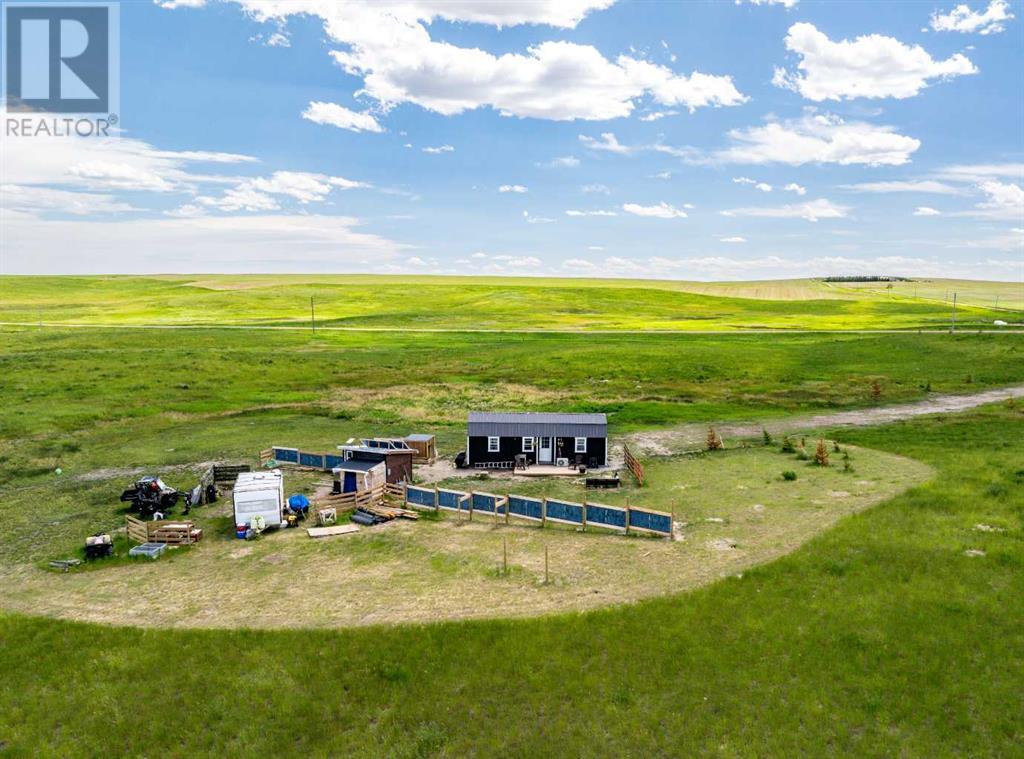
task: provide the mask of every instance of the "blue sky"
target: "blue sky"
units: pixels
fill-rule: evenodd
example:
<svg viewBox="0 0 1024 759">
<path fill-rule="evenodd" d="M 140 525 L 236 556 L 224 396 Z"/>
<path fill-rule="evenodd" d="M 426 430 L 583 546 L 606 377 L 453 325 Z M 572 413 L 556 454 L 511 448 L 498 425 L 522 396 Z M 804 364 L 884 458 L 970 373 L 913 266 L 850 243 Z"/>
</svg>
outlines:
<svg viewBox="0 0 1024 759">
<path fill-rule="evenodd" d="M 115 139 L 5 138 L 2 148 L 3 272 L 14 273 L 282 271 L 444 273 L 740 279 L 868 273 L 1020 280 L 1024 277 L 1024 43 L 1018 3 L 995 2 L 685 2 L 413 0 L 364 6 L 319 0 L 121 2 L 121 135 Z"/>
</svg>

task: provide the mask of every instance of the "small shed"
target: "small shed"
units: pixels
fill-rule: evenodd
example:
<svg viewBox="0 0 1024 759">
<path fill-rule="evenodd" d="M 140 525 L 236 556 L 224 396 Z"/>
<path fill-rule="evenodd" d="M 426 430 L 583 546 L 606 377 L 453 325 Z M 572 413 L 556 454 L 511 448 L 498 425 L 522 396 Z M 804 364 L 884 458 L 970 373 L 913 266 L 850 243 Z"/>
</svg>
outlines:
<svg viewBox="0 0 1024 759">
<path fill-rule="evenodd" d="M 332 492 L 336 494 L 367 491 L 386 484 L 386 464 L 382 461 L 346 460 L 332 470 L 334 481 Z"/>
<path fill-rule="evenodd" d="M 410 448 L 400 449 L 350 445 L 339 446 L 346 465 L 352 461 L 374 462 L 384 462 L 386 469 L 386 482 L 395 484 L 412 481 L 413 471 L 413 458 L 415 451 Z"/>
<path fill-rule="evenodd" d="M 414 463 L 423 464 L 433 463 L 437 459 L 436 438 L 434 435 L 421 434 L 411 434 L 405 437 L 405 441 L 408 446 L 416 451 L 413 459 Z"/>
</svg>

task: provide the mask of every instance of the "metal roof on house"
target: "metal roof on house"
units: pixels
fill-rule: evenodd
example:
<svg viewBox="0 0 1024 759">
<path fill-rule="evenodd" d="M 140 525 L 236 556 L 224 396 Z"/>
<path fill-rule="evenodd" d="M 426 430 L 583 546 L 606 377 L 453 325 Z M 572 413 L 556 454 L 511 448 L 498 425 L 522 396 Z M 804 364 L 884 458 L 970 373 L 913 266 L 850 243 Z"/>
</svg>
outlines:
<svg viewBox="0 0 1024 759">
<path fill-rule="evenodd" d="M 378 467 L 385 468 L 384 461 L 354 460 L 343 461 L 338 466 L 333 467 L 332 471 L 351 471 L 364 472 L 369 471 Z"/>
<path fill-rule="evenodd" d="M 597 437 L 607 437 L 607 416 L 603 413 L 499 412 L 470 412 L 468 422 L 468 433 L 470 437 L 485 436 L 502 436 L 511 437 L 534 436 Z"/>
</svg>

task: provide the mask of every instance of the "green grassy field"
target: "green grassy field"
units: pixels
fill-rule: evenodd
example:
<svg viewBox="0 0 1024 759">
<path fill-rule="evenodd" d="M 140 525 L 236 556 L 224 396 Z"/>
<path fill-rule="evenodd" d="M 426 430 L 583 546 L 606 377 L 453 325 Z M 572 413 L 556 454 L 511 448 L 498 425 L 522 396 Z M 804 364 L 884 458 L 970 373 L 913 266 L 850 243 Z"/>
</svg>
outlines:
<svg viewBox="0 0 1024 759">
<path fill-rule="evenodd" d="M 320 328 L 507 330 L 666 330 L 673 331 L 915 329 L 945 329 L 951 324 L 951 306 L 933 297 L 939 280 L 920 284 L 929 294 L 916 299 L 904 286 L 891 293 L 878 286 L 863 289 L 813 280 L 794 280 L 777 283 L 670 283 L 623 280 L 582 280 L 420 277 L 333 276 L 315 279 L 296 276 L 208 276 L 196 277 L 0 277 L 0 322 L 35 323 L 202 325 L 213 324 L 280 326 L 308 325 L 311 319 L 310 298 L 314 297 Z M 962 301 L 957 320 L 962 329 L 990 327 L 995 319 L 1021 321 L 1013 312 L 994 310 L 997 295 L 1003 307 L 1024 309 L 1022 286 L 1008 283 L 969 283 L 973 297 Z"/>
<path fill-rule="evenodd" d="M 1019 401 L 873 428 L 821 430 L 830 439 L 915 460 L 932 478 L 867 510 L 847 516 L 787 555 L 698 589 L 610 608 L 529 619 L 486 620 L 344 629 L 146 630 L 0 612 L 0 755 L 23 756 L 166 753 L 172 755 L 569 756 L 1011 756 L 1024 738 L 1024 412 Z M 117 495 L 139 469 L 164 471 L 172 484 L 186 484 L 205 460 L 251 459 L 270 443 L 323 449 L 357 435 L 435 431 L 443 454 L 461 446 L 467 409 L 607 410 L 614 436 L 686 422 L 769 419 L 970 392 L 1024 382 L 1024 334 L 792 334 L 787 335 L 368 333 L 228 330 L 66 329 L 0 326 L 0 556 L 6 593 L 18 593 L 44 574 L 47 560 L 76 551 L 85 535 L 122 522 Z M 3 320 L 86 321 L 175 321 L 184 315 L 128 291 L 168 285 L 165 280 L 21 279 L 14 300 L 3 299 Z M 717 512 L 739 521 L 736 484 L 772 462 L 745 467 L 739 450 L 703 486 L 700 471 L 675 472 L 676 460 L 648 460 L 654 482 L 688 485 L 678 499 L 697 519 Z M 301 306 L 305 284 L 276 289 L 183 288 L 207 302 L 193 315 L 216 322 L 245 321 L 278 297 Z M 270 582 L 282 598 L 296 582 L 315 598 L 315 581 L 288 563 L 260 563 L 224 604 L 259 607 L 259 583 Z M 218 571 L 187 571 L 206 566 L 203 544 L 162 568 L 216 588 Z M 355 562 L 402 561 L 403 541 L 369 540 Z M 630 314 L 604 300 L 592 321 L 625 319 Z M 847 297 L 787 303 L 791 315 L 825 302 L 862 304 Z M 468 303 L 444 322 L 456 325 L 473 313 Z M 705 297 L 665 286 L 657 297 Z M 100 617 L 109 597 L 96 595 L 89 619 Z M 748 311 L 762 319 L 766 302 L 752 301 Z M 651 491 L 652 505 L 666 506 L 665 493 Z M 275 552 L 270 538 L 258 545 L 261 556 Z M 122 571 L 115 567 L 88 572 L 101 578 Z M 391 320 L 389 300 L 372 295 Z M 550 298 L 529 286 L 526 298 Z"/>
</svg>

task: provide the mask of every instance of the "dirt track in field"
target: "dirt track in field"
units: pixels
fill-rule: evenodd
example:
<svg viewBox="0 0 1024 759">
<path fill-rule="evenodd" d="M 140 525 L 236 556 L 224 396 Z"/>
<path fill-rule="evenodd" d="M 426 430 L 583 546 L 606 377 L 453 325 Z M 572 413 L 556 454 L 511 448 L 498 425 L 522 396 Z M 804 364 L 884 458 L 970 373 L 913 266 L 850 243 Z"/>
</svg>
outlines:
<svg viewBox="0 0 1024 759">
<path fill-rule="evenodd" d="M 967 395 L 939 395 L 917 402 L 778 419 L 761 422 L 729 422 L 712 425 L 724 440 L 759 437 L 765 429 L 774 436 L 787 435 L 810 430 L 881 425 L 929 414 L 960 412 L 983 405 L 1013 399 L 1024 398 L 1024 385 L 995 389 Z M 687 424 L 670 429 L 638 432 L 626 436 L 624 440 L 634 452 L 643 455 L 668 455 L 701 446 L 707 437 L 708 424 Z"/>
</svg>

